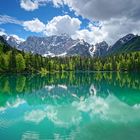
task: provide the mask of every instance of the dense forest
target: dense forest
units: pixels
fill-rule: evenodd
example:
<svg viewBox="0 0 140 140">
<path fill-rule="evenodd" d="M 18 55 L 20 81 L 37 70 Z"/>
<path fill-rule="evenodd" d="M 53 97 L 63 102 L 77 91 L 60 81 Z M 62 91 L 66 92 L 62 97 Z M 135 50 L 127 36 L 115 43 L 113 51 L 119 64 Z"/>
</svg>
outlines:
<svg viewBox="0 0 140 140">
<path fill-rule="evenodd" d="M 56 57 L 52 58 L 46 57 L 42 57 L 41 55 L 29 53 L 26 53 L 13 48 L 4 43 L 0 43 L 0 71 L 1 73 L 8 72 L 18 73 L 25 72 L 29 73 L 30 72 L 34 73 L 38 72 L 45 73 L 49 72 L 66 71 L 140 71 L 140 52 L 134 52 L 118 54 L 113 56 L 103 57 L 105 58 L 91 57 L 82 57 L 78 56 L 68 57 Z"/>
</svg>

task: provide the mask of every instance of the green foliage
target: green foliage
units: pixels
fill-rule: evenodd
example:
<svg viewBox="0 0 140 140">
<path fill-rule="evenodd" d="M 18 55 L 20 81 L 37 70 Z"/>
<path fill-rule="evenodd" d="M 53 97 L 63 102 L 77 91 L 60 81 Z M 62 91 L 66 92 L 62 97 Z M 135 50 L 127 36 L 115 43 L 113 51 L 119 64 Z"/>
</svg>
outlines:
<svg viewBox="0 0 140 140">
<path fill-rule="evenodd" d="M 0 65 L 1 63 L 0 68 L 6 71 L 8 70 L 9 62 L 9 60 L 8 55 L 5 54 L 1 54 L 0 59 Z"/>
<path fill-rule="evenodd" d="M 46 75 L 48 73 L 47 69 L 43 68 L 41 68 L 40 73 L 42 75 Z"/>
<path fill-rule="evenodd" d="M 16 66 L 17 72 L 21 72 L 25 70 L 26 65 L 25 64 L 25 60 L 22 55 L 23 54 L 17 54 L 16 57 Z"/>
</svg>

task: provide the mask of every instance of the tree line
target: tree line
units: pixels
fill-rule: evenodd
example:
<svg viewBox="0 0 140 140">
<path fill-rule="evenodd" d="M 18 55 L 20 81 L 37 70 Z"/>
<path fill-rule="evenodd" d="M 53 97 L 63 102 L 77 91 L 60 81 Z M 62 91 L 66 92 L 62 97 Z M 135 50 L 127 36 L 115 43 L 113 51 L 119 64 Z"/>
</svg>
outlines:
<svg viewBox="0 0 140 140">
<path fill-rule="evenodd" d="M 3 73 L 7 72 L 18 73 L 24 72 L 31 73 L 41 72 L 42 73 L 53 72 L 72 71 L 140 71 L 140 52 L 136 52 L 124 53 L 113 56 L 103 57 L 105 58 L 95 57 L 82 57 L 78 56 L 68 57 L 52 57 L 54 58 L 48 57 L 44 57 L 38 54 L 26 53 L 23 51 L 19 51 L 16 49 L 7 47 L 6 45 L 1 43 L 0 46 L 0 72 Z"/>
</svg>

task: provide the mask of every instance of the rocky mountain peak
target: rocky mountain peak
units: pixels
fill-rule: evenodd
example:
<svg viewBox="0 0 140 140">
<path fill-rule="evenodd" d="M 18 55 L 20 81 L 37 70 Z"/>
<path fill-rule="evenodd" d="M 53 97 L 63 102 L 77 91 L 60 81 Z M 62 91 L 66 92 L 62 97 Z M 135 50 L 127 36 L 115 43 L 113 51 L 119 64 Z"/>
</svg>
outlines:
<svg viewBox="0 0 140 140">
<path fill-rule="evenodd" d="M 15 47 L 20 50 L 24 50 L 26 52 L 31 52 L 35 54 L 39 54 L 47 57 L 48 56 L 54 57 L 55 56 L 73 56 L 77 55 L 84 56 L 105 56 L 114 52 L 118 52 L 118 50 L 121 50 L 123 46 L 124 45 L 132 40 L 135 40 L 136 36 L 132 34 L 129 34 L 119 39 L 113 46 L 109 47 L 109 46 L 106 41 L 103 41 L 94 45 L 91 45 L 82 39 L 75 39 L 77 40 L 72 39 L 69 35 L 65 34 L 61 34 L 59 35 L 54 35 L 46 37 L 29 36 L 26 41 L 21 40 L 19 39 L 15 36 L 8 36 L 4 35 L 3 37 L 7 43 L 13 47 Z"/>
</svg>

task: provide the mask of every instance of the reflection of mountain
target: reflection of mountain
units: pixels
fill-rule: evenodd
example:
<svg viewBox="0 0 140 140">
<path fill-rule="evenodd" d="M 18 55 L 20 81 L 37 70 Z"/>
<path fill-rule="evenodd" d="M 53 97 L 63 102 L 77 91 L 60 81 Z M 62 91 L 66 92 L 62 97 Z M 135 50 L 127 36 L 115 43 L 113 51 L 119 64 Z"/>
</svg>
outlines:
<svg viewBox="0 0 140 140">
<path fill-rule="evenodd" d="M 134 124 L 140 123 L 140 93 L 139 95 L 140 87 L 140 79 L 137 74 L 119 73 L 64 73 L 58 74 L 44 76 L 34 75 L 17 75 L 13 76 L 9 75 L 0 75 L 0 129 L 3 128 L 9 132 L 16 128 L 13 126 L 19 126 L 18 131 L 23 139 L 44 139 L 49 137 L 51 139 L 73 139 L 80 140 L 91 137 L 93 140 L 97 138 L 97 137 L 102 140 L 104 138 L 99 135 L 105 130 L 109 130 L 111 134 L 118 133 L 123 136 L 124 140 L 128 138 L 128 135 L 123 135 L 122 131 L 117 128 L 126 129 L 128 133 L 129 131 L 132 132 L 135 128 L 139 130 L 139 125 L 133 128 Z M 108 138 L 108 131 L 103 136 Z M 124 127 L 129 124 L 131 126 L 128 128 Z M 130 135 L 129 137 L 134 138 Z M 88 128 L 88 132 L 86 131 Z"/>
<path fill-rule="evenodd" d="M 19 97 L 24 99 L 25 100 L 30 104 L 38 104 L 45 103 L 50 101 L 59 102 L 63 101 L 65 98 L 65 102 L 70 102 L 74 99 L 75 99 L 79 100 L 81 96 L 86 97 L 90 95 L 96 95 L 105 98 L 110 94 L 114 94 L 121 100 L 128 103 L 133 105 L 134 103 L 133 102 L 137 101 L 137 103 L 140 103 L 140 96 L 139 92 L 140 86 L 140 79 L 138 75 L 137 74 L 117 73 L 63 73 L 57 73 L 53 75 L 42 76 L 38 75 L 17 75 L 13 76 L 9 75 L 1 75 L 0 78 L 0 99 L 1 105 L 5 105 L 10 96 L 15 100 Z M 133 94 L 130 93 L 133 92 Z M 36 98 L 36 100 L 33 99 Z"/>
</svg>

